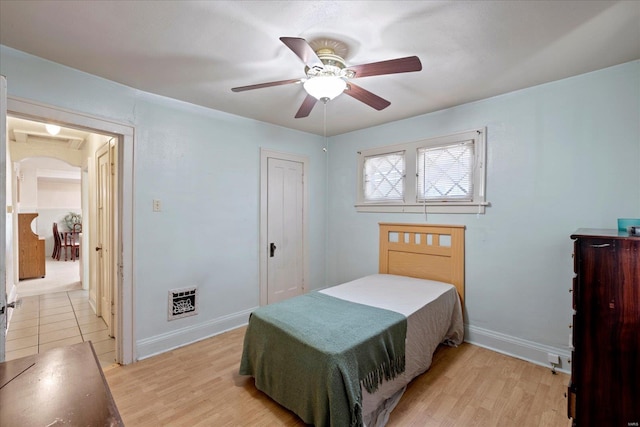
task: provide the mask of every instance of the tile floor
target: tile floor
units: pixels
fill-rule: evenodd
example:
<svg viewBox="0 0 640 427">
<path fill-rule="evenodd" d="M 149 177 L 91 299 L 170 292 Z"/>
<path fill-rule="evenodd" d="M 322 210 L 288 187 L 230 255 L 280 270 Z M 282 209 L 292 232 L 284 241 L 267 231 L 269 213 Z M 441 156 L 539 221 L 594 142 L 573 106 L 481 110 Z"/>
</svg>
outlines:
<svg viewBox="0 0 640 427">
<path fill-rule="evenodd" d="M 102 318 L 96 316 L 88 301 L 88 291 L 80 289 L 32 296 L 21 297 L 22 303 L 13 313 L 6 336 L 6 361 L 45 351 L 49 349 L 87 341 L 91 341 L 103 369 L 115 363 L 115 340 L 107 335 L 107 327 Z"/>
</svg>

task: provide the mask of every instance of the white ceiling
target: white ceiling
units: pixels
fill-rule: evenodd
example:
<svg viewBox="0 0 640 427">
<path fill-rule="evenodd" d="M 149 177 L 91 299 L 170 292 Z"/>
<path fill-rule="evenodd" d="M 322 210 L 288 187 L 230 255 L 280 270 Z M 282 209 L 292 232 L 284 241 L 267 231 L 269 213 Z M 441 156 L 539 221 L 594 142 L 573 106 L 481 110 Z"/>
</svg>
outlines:
<svg viewBox="0 0 640 427">
<path fill-rule="evenodd" d="M 89 133 L 82 130 L 67 128 L 61 128 L 58 134 L 52 136 L 47 130 L 44 123 L 12 117 L 7 117 L 7 128 L 9 141 L 15 141 L 16 144 L 29 144 L 33 146 L 38 146 L 44 144 L 49 148 L 77 150 L 82 150 L 89 137 Z"/>
<path fill-rule="evenodd" d="M 304 66 L 295 54 L 279 41 L 280 36 L 301 37 L 310 42 L 319 39 L 336 40 L 347 45 L 347 66 L 417 55 L 424 66 L 420 72 L 360 78 L 356 84 L 392 102 L 386 110 L 378 111 L 344 94 L 326 104 L 326 135 L 334 135 L 422 114 L 634 60 L 640 58 L 640 1 L 207 1 L 0 1 L 0 43 L 131 87 L 250 118 L 316 134 L 323 135 L 323 105 L 319 102 L 307 118 L 293 119 L 305 96 L 303 88 L 296 84 L 232 93 L 231 87 L 304 77 Z"/>
<path fill-rule="evenodd" d="M 80 183 L 81 172 L 79 167 L 73 166 L 62 160 L 48 156 L 42 153 L 50 153 L 54 151 L 61 154 L 64 150 L 81 151 L 89 140 L 90 134 L 82 130 L 67 128 L 61 128 L 58 134 L 52 135 L 46 130 L 45 123 L 13 117 L 7 117 L 7 128 L 8 140 L 14 144 L 13 148 L 25 153 L 25 149 L 31 153 L 38 153 L 33 156 L 19 160 L 21 170 L 34 169 L 38 180 L 45 180 L 51 182 L 71 182 Z"/>
</svg>

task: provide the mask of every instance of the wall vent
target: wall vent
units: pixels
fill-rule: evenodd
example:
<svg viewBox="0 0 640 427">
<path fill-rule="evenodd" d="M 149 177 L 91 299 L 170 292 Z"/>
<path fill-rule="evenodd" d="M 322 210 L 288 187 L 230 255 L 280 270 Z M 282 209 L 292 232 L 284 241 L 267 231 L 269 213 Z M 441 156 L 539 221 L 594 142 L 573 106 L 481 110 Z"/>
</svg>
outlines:
<svg viewBox="0 0 640 427">
<path fill-rule="evenodd" d="M 197 287 L 191 287 L 189 288 L 174 289 L 169 291 L 168 316 L 168 320 L 173 320 L 189 316 L 196 315 L 198 311 L 197 292 Z"/>
</svg>

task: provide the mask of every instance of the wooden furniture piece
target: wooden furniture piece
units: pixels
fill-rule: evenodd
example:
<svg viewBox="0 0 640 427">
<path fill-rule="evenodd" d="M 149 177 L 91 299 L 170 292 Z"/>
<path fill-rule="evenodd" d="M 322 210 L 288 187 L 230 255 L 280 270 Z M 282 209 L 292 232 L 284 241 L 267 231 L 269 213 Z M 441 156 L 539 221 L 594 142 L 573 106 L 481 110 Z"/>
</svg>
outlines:
<svg viewBox="0 0 640 427">
<path fill-rule="evenodd" d="M 62 247 L 64 252 L 66 262 L 69 258 L 73 261 L 79 258 L 79 233 L 75 231 L 68 231 L 62 233 Z"/>
<path fill-rule="evenodd" d="M 465 267 L 464 262 L 465 240 L 464 236 L 465 226 L 447 225 L 379 223 L 379 273 L 392 274 L 440 281 L 453 284 L 456 288 L 463 304 L 464 301 Z M 445 244 L 447 237 L 449 242 Z"/>
<path fill-rule="evenodd" d="M 52 227 L 52 231 L 54 240 L 54 248 L 52 254 L 52 258 L 58 260 L 60 259 L 61 249 L 62 244 L 61 241 L 61 234 L 58 229 L 57 223 L 55 222 L 54 222 Z"/>
<path fill-rule="evenodd" d="M 91 342 L 85 342 L 55 349 L 0 364 L 0 426 L 40 426 L 57 425 L 86 426 L 125 426 L 121 418 L 104 376 Z"/>
<path fill-rule="evenodd" d="M 640 424 L 640 237 L 629 237 L 626 233 L 615 230 L 589 229 L 578 229 L 571 237 L 574 241 L 574 270 L 576 275 L 573 281 L 573 345 L 571 377 L 568 400 L 568 416 L 573 419 L 573 426 L 631 426 Z"/>
<path fill-rule="evenodd" d="M 80 258 L 80 240 L 79 236 L 81 231 L 81 227 L 78 232 L 74 225 L 74 230 L 70 231 L 60 232 L 58 229 L 57 223 L 53 223 L 54 249 L 52 256 L 55 260 L 59 260 L 63 251 L 64 253 L 64 258 L 66 262 L 69 258 L 73 261 Z"/>
<path fill-rule="evenodd" d="M 19 260 L 19 280 L 45 276 L 45 241 L 32 231 L 31 224 L 38 215 L 38 213 L 20 213 L 18 216 L 18 238 Z"/>
<path fill-rule="evenodd" d="M 81 244 L 82 224 L 80 223 L 76 223 L 75 225 L 74 223 L 72 230 L 74 234 L 73 236 L 74 240 L 74 255 L 75 259 L 79 259 L 80 258 L 81 248 Z"/>
</svg>

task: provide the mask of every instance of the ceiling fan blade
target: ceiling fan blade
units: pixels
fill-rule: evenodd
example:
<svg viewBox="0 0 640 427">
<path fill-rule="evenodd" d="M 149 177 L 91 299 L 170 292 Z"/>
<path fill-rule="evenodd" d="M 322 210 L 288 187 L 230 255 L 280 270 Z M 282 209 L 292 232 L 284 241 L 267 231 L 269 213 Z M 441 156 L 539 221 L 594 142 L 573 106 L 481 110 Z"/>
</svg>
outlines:
<svg viewBox="0 0 640 427">
<path fill-rule="evenodd" d="M 409 72 L 413 72 L 422 70 L 422 65 L 420 59 L 416 56 L 409 56 L 411 57 L 400 58 L 378 62 L 347 67 L 347 69 L 355 72 L 355 76 L 351 78 L 356 78 L 380 75 L 400 73 Z"/>
<path fill-rule="evenodd" d="M 310 95 L 307 95 L 298 111 L 295 116 L 295 118 L 303 118 L 308 116 L 317 102 L 316 98 Z"/>
<path fill-rule="evenodd" d="M 344 93 L 364 103 L 377 110 L 381 110 L 387 107 L 391 104 L 390 102 L 350 82 L 349 82 L 346 89 Z"/>
<path fill-rule="evenodd" d="M 294 37 L 280 37 L 280 40 L 290 49 L 310 68 L 318 67 L 320 68 L 324 68 L 324 65 L 317 55 L 313 48 L 309 45 L 305 39 Z"/>
<path fill-rule="evenodd" d="M 258 89 L 268 87 L 283 85 L 296 83 L 300 83 L 302 79 L 288 79 L 290 80 L 277 81 L 265 83 L 251 85 L 239 87 L 232 88 L 231 90 L 234 92 L 240 92 L 254 89 Z"/>
</svg>

